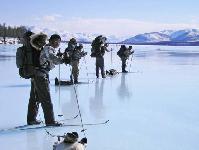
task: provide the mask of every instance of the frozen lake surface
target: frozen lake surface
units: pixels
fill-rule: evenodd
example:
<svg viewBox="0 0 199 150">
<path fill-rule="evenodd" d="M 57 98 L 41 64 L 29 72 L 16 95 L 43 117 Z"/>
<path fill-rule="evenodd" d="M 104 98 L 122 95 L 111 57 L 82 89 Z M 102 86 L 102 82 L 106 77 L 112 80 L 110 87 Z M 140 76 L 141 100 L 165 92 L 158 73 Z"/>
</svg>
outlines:
<svg viewBox="0 0 199 150">
<path fill-rule="evenodd" d="M 199 135 L 199 91 L 199 47 L 184 47 L 162 46 L 133 46 L 135 53 L 133 59 L 128 61 L 128 69 L 133 73 L 123 74 L 118 74 L 112 78 L 100 79 L 96 79 L 95 74 L 95 59 L 88 56 L 80 62 L 80 74 L 79 81 L 91 83 L 89 84 L 78 84 L 77 89 L 78 97 L 84 123 L 91 123 L 102 122 L 109 119 L 109 123 L 105 125 L 91 126 L 86 126 L 86 136 L 88 140 L 87 150 L 199 150 L 199 145 L 198 141 Z M 15 53 L 18 46 L 8 45 L 0 45 L 0 76 L 1 80 L 0 85 L 0 129 L 4 129 L 26 124 L 26 116 L 31 81 L 19 78 L 17 69 L 15 63 Z M 0 145 L 2 150 L 50 150 L 57 139 L 48 135 L 44 129 L 39 129 L 35 130 L 5 132 L 0 132 Z M 78 114 L 78 111 L 73 86 L 60 87 L 60 100 L 59 97 L 59 88 L 54 85 L 54 78 L 58 77 L 59 71 L 58 65 L 50 74 L 51 95 L 54 106 L 54 112 L 57 120 L 61 120 L 65 118 L 70 118 Z M 121 72 L 121 63 L 116 54 L 120 45 L 109 45 L 113 49 L 113 53 L 106 53 L 105 58 L 105 65 L 106 69 L 115 69 Z M 57 128 L 46 129 L 53 134 L 60 135 L 67 132 L 77 131 L 81 137 L 85 136 L 81 132 L 81 127 L 63 127 Z M 69 80 L 70 70 L 70 66 L 61 65 L 61 79 Z M 67 124 L 80 124 L 80 117 L 64 122 Z M 43 119 L 43 112 L 40 108 L 38 119 Z M 90 52 L 88 44 L 84 50 Z M 58 117 L 58 114 L 63 114 L 63 117 Z"/>
</svg>

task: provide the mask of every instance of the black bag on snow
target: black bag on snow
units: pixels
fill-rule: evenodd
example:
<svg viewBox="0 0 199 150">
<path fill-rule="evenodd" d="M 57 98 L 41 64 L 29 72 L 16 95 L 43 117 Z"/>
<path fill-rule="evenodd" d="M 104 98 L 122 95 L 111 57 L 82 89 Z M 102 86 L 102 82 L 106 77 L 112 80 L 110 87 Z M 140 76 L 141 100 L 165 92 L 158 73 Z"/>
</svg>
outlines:
<svg viewBox="0 0 199 150">
<path fill-rule="evenodd" d="M 111 70 L 106 70 L 106 75 L 113 76 L 119 73 L 114 69 L 109 69 Z"/>
</svg>

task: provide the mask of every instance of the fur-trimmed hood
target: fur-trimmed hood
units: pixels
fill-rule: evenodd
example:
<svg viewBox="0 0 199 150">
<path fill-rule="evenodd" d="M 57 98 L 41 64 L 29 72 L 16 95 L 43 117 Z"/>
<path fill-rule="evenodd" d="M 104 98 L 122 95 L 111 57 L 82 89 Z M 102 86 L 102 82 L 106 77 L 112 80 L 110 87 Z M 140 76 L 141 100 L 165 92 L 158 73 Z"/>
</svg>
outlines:
<svg viewBox="0 0 199 150">
<path fill-rule="evenodd" d="M 41 47 L 41 46 L 38 45 L 37 42 L 43 40 L 43 39 L 47 39 L 47 35 L 43 33 L 38 33 L 40 34 L 34 34 L 29 38 L 31 38 L 30 42 L 31 46 L 37 50 L 41 51 L 42 48 L 45 44 Z"/>
<path fill-rule="evenodd" d="M 55 143 L 55 145 L 53 145 L 54 150 L 86 150 L 87 142 L 87 138 L 82 138 L 81 141 L 78 142 L 77 139 L 78 141 L 78 133 L 76 132 L 71 132 L 73 133 L 68 133 L 63 136 L 64 140 L 65 141 Z"/>
</svg>

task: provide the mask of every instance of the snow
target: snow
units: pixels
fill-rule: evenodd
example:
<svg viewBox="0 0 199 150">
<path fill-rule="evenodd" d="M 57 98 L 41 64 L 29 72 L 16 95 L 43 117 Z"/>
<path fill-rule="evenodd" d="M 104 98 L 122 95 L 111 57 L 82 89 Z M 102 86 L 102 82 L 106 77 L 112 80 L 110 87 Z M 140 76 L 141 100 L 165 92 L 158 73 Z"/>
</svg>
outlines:
<svg viewBox="0 0 199 150">
<path fill-rule="evenodd" d="M 169 36 L 165 34 L 157 32 L 150 32 L 152 33 L 148 33 L 137 35 L 135 37 L 125 40 L 124 42 L 128 43 L 132 43 L 136 42 L 134 43 L 145 42 L 156 42 L 165 41 L 169 41 Z"/>
<path fill-rule="evenodd" d="M 169 36 L 174 32 L 176 31 L 173 30 L 162 30 L 164 31 L 160 31 L 160 33 L 165 34 Z"/>
<path fill-rule="evenodd" d="M 178 37 L 189 33 L 191 31 L 189 30 L 180 30 L 178 31 L 177 31 L 172 34 L 171 33 L 171 38 L 174 39 L 178 38 Z"/>
<path fill-rule="evenodd" d="M 153 32 L 142 34 L 140 34 L 125 40 L 124 42 L 128 43 L 132 43 L 149 42 L 153 42 L 170 41 L 175 41 L 180 42 L 178 41 L 185 42 L 194 42 L 199 41 L 199 30 L 195 29 L 186 29 L 182 30 L 176 30 L 178 31 L 170 30 L 165 30 L 158 32 Z"/>
<path fill-rule="evenodd" d="M 14 38 L 6 37 L 6 44 L 18 44 L 19 42 L 18 38 Z M 0 44 L 4 44 L 4 42 L 3 37 L 0 37 Z"/>
<path fill-rule="evenodd" d="M 111 121 L 106 125 L 90 126 L 86 126 L 86 136 L 88 139 L 88 150 L 165 150 L 198 150 L 199 146 L 198 142 L 199 128 L 198 116 L 199 112 L 198 106 L 199 104 L 198 99 L 199 95 L 198 91 L 199 83 L 198 69 L 199 61 L 199 47 L 149 46 L 133 46 L 135 52 L 132 63 L 129 59 L 127 70 L 134 72 L 126 74 L 119 74 L 112 78 L 100 79 L 95 79 L 95 60 L 88 55 L 80 64 L 81 68 L 80 73 L 80 81 L 85 82 L 90 81 L 90 84 L 81 84 L 77 86 L 77 90 L 83 122 L 88 123 L 105 121 L 109 119 Z M 17 45 L 0 45 L 0 75 L 1 79 L 0 86 L 1 103 L 0 108 L 0 129 L 10 128 L 16 126 L 26 124 L 26 115 L 31 81 L 19 78 L 15 62 L 15 57 L 7 57 L 15 55 Z M 57 139 L 49 136 L 44 129 L 7 132 L 0 132 L 0 141 L 1 149 L 19 150 L 50 150 Z M 51 95 L 54 106 L 54 110 L 57 120 L 64 119 L 56 115 L 62 113 L 66 119 L 75 116 L 78 112 L 73 86 L 60 87 L 60 102 L 59 99 L 59 88 L 54 86 L 54 78 L 58 76 L 59 69 L 58 65 L 50 74 Z M 121 62 L 116 54 L 120 45 L 109 45 L 114 51 L 105 55 L 105 59 L 106 69 L 114 68 L 121 72 Z M 59 135 L 68 132 L 77 131 L 82 139 L 84 135 L 80 132 L 82 127 L 65 127 L 63 128 L 57 128 L 47 129 L 50 133 Z M 61 79 L 69 79 L 70 74 L 70 70 L 69 66 L 61 65 Z M 80 118 L 65 122 L 69 124 L 73 123 L 80 124 Z M 40 108 L 38 118 L 43 119 L 43 113 Z M 90 52 L 90 45 L 85 45 L 85 51 Z M 62 51 L 66 45 L 62 44 Z"/>
</svg>

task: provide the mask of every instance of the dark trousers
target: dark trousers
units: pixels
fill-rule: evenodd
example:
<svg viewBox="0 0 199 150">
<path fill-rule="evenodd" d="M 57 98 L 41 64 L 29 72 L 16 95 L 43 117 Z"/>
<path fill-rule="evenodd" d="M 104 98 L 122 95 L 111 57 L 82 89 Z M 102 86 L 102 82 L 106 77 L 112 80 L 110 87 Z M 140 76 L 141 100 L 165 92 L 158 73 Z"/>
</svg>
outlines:
<svg viewBox="0 0 199 150">
<path fill-rule="evenodd" d="M 29 102 L 28 107 L 27 122 L 29 122 L 36 121 L 36 117 L 38 113 L 39 105 L 38 97 L 37 97 L 36 93 L 33 79 L 31 79 L 31 88 Z"/>
<path fill-rule="evenodd" d="M 40 102 L 44 113 L 45 123 L 48 124 L 52 124 L 55 122 L 54 118 L 53 105 L 51 101 L 50 90 L 49 85 L 49 81 L 48 79 L 44 77 L 37 76 L 35 77 L 34 78 L 32 83 L 31 81 L 31 88 L 30 97 L 29 101 L 28 108 L 27 120 L 28 122 L 36 120 L 37 113 L 38 113 L 39 104 Z"/>
<path fill-rule="evenodd" d="M 106 76 L 105 75 L 104 68 L 104 58 L 102 57 L 96 57 L 96 76 L 99 77 L 99 70 L 100 68 L 102 77 Z"/>
<path fill-rule="evenodd" d="M 122 62 L 122 71 L 125 71 L 126 67 L 126 60 L 128 59 L 124 58 L 121 58 Z"/>
</svg>

